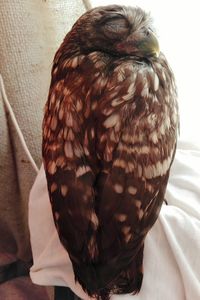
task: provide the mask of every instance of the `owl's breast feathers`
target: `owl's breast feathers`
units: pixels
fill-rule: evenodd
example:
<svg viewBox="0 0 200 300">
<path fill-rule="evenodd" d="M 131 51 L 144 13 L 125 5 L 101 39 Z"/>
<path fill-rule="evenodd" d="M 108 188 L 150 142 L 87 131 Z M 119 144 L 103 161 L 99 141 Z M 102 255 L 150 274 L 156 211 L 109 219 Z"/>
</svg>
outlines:
<svg viewBox="0 0 200 300">
<path fill-rule="evenodd" d="M 178 122 L 178 110 L 176 98 L 176 90 L 173 75 L 163 55 L 149 62 L 137 61 L 130 57 L 120 58 L 112 58 L 100 52 L 93 52 L 87 55 L 76 55 L 63 59 L 58 52 L 54 62 L 52 73 L 52 79 L 43 125 L 43 154 L 48 186 L 54 217 L 61 241 L 68 251 L 74 267 L 76 277 L 90 295 L 104 286 L 110 287 L 114 286 L 115 292 L 122 292 L 124 287 L 123 279 L 130 285 L 131 276 L 136 276 L 128 268 L 140 251 L 140 268 L 142 263 L 142 249 L 145 236 L 156 220 L 163 201 L 171 164 L 175 153 Z"/>
</svg>

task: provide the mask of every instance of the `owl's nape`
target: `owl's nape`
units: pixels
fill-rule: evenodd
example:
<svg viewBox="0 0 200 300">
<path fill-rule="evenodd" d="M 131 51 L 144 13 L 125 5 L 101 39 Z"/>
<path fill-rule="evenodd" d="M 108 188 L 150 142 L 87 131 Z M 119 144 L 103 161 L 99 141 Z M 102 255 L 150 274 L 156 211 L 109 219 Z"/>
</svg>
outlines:
<svg viewBox="0 0 200 300">
<path fill-rule="evenodd" d="M 152 19 L 142 9 L 115 5 L 113 6 L 99 7 L 87 12 L 76 22 L 56 53 L 52 70 L 52 78 L 43 123 L 43 158 L 52 210 L 56 227 L 62 244 L 69 254 L 74 270 L 75 278 L 89 295 L 104 300 L 109 299 L 112 294 L 138 293 L 142 287 L 143 269 L 143 252 L 145 237 L 157 219 L 164 197 L 171 165 L 175 154 L 178 123 L 178 110 L 176 88 L 173 74 L 164 55 L 159 51 L 159 44 L 152 26 Z"/>
</svg>

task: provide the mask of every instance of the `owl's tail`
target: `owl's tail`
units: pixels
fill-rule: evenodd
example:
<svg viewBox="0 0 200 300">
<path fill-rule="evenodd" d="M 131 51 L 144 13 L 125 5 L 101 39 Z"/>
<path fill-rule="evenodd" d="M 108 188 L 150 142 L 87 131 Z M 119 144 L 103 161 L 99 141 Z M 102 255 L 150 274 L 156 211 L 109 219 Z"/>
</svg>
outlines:
<svg viewBox="0 0 200 300">
<path fill-rule="evenodd" d="M 142 243 L 142 246 L 134 257 L 130 258 L 130 253 L 120 259 L 111 262 L 105 265 L 82 265 L 82 266 L 74 264 L 73 265 L 75 275 L 75 279 L 79 282 L 86 293 L 90 296 L 94 297 L 99 300 L 109 300 L 112 294 L 125 294 L 130 293 L 135 294 L 139 292 L 141 288 L 143 277 L 143 252 L 144 246 Z"/>
</svg>

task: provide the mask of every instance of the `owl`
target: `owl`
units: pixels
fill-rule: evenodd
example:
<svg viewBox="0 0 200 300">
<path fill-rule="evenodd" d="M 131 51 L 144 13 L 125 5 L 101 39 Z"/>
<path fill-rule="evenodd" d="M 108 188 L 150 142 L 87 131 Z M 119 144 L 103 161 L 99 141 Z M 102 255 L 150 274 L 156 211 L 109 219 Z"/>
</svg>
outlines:
<svg viewBox="0 0 200 300">
<path fill-rule="evenodd" d="M 89 295 L 103 300 L 109 299 L 111 294 L 138 293 L 141 288 L 143 277 L 143 253 L 145 237 L 157 219 L 163 202 L 171 165 L 175 154 L 179 122 L 176 87 L 173 74 L 165 57 L 159 50 L 159 45 L 150 15 L 138 8 L 113 5 L 91 9 L 79 18 L 65 38 L 55 55 L 52 70 L 52 77 L 43 120 L 43 141 L 42 150 L 50 200 L 55 223 L 61 243 L 67 251 L 72 262 L 75 278 Z"/>
</svg>

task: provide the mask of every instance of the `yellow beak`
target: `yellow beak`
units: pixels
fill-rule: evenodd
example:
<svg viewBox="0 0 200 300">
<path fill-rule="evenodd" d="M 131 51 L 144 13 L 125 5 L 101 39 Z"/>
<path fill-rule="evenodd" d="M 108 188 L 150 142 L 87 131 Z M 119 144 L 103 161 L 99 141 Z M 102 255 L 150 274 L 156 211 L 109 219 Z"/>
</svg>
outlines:
<svg viewBox="0 0 200 300">
<path fill-rule="evenodd" d="M 143 39 L 139 42 L 137 46 L 141 53 L 147 56 L 152 56 L 159 57 L 160 51 L 160 49 L 158 41 L 155 35 L 152 31 L 149 31 L 149 34 Z"/>
</svg>

